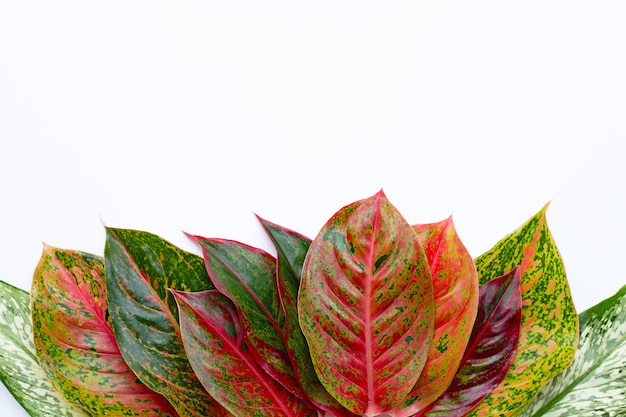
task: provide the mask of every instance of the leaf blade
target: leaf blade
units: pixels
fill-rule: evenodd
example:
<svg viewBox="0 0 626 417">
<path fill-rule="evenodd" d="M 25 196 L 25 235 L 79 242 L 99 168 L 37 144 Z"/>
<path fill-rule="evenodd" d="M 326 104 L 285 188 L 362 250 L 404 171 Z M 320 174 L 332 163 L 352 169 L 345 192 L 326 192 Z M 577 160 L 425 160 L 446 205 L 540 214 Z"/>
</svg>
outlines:
<svg viewBox="0 0 626 417">
<path fill-rule="evenodd" d="M 489 416 L 499 412 L 504 416 L 517 416 L 524 410 L 545 382 L 564 370 L 571 364 L 578 339 L 578 319 L 571 296 L 562 260 L 547 224 L 546 213 L 546 206 L 516 230 L 504 238 L 491 249 L 475 260 L 481 284 L 519 265 L 522 273 L 522 298 L 523 302 L 521 331 L 516 357 L 508 374 L 500 385 L 472 411 L 471 416 Z"/>
<path fill-rule="evenodd" d="M 198 417 L 230 415 L 204 389 L 189 363 L 181 339 L 176 302 L 168 288 L 184 291 L 198 291 L 212 288 L 201 258 L 178 248 L 155 235 L 138 231 L 107 228 L 105 256 L 107 298 L 110 308 L 110 320 L 123 357 L 140 379 L 149 387 L 165 396 L 181 415 Z"/>
<path fill-rule="evenodd" d="M 325 389 L 317 377 L 311 358 L 308 345 L 300 326 L 298 318 L 297 301 L 304 261 L 311 243 L 310 239 L 296 232 L 258 217 L 260 222 L 270 238 L 277 251 L 277 277 L 278 289 L 282 305 L 285 312 L 285 323 L 283 329 L 288 353 L 297 378 L 305 394 L 318 408 L 331 413 L 337 417 L 355 416 L 338 403 Z"/>
<path fill-rule="evenodd" d="M 149 416 L 172 416 L 177 414 L 165 399 L 141 383 L 122 358 L 111 329 L 106 320 L 107 309 L 104 285 L 104 268 L 100 257 L 76 251 L 66 251 L 46 246 L 33 278 L 31 297 L 35 349 L 42 367 L 57 390 L 69 401 L 85 408 L 94 416 L 120 415 L 129 414 Z"/>
<path fill-rule="evenodd" d="M 305 259 L 298 308 L 302 330 L 309 344 L 314 365 L 321 382 L 337 401 L 356 414 L 379 414 L 394 409 L 414 385 L 425 363 L 433 331 L 434 313 L 432 286 L 427 261 L 415 232 L 381 192 L 371 197 L 351 204 L 338 211 L 326 224 L 313 242 Z"/>
<path fill-rule="evenodd" d="M 461 362 L 461 366 L 448 390 L 432 404 L 414 416 L 434 417 L 438 416 L 455 417 L 464 417 L 502 381 L 514 359 L 520 330 L 522 303 L 520 285 L 521 275 L 518 267 L 512 271 L 486 283 L 480 289 L 478 313 L 468 346 Z"/>
<path fill-rule="evenodd" d="M 29 293 L 0 280 L 0 379 L 16 399 L 31 416 L 36 417 L 58 416 L 63 417 L 87 417 L 91 415 L 77 405 L 67 402 L 53 387 L 37 360 L 35 348 L 33 341 L 33 331 L 30 307 L 30 297 Z"/>
<path fill-rule="evenodd" d="M 600 415 L 615 416 L 626 415 L 626 402 L 618 400 L 626 398 L 626 325 L 626 285 L 614 295 L 580 314 L 580 340 L 574 361 L 568 369 L 547 383 L 538 394 L 525 412 L 520 415 L 526 417 L 550 417 L 563 416 L 582 417 L 590 415 L 592 411 Z"/>
<path fill-rule="evenodd" d="M 180 318 L 183 341 L 191 363 L 207 391 L 232 413 L 239 416 L 279 417 L 286 416 L 300 417 L 317 415 L 314 411 L 270 377 L 257 363 L 255 358 L 241 336 L 243 329 L 238 318 L 238 313 L 233 303 L 225 296 L 215 290 L 193 293 L 174 292 L 180 307 Z"/>
<path fill-rule="evenodd" d="M 443 394 L 452 382 L 459 367 L 469 340 L 477 313 L 479 296 L 478 277 L 472 258 L 457 234 L 451 216 L 441 222 L 414 226 L 426 254 L 431 271 L 436 309 L 433 340 L 424 369 L 411 393 L 403 402 L 399 416 L 411 415 L 425 408 Z"/>
</svg>

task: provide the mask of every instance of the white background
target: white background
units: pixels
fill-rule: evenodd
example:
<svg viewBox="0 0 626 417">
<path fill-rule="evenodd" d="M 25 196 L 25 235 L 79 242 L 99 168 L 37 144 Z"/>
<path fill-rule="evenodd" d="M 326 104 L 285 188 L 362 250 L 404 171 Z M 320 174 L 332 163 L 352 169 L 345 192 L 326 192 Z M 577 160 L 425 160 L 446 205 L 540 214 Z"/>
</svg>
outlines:
<svg viewBox="0 0 626 417">
<path fill-rule="evenodd" d="M 453 214 L 458 233 L 476 257 L 551 201 L 547 219 L 564 258 L 575 303 L 580 312 L 614 293 L 625 283 L 626 170 L 624 166 L 626 127 L 626 5 L 620 1 L 539 1 L 297 2 L 218 2 L 206 0 L 177 2 L 149 1 L 106 2 L 30 1 L 0 2 L 0 279 L 27 290 L 44 241 L 50 245 L 103 254 L 104 225 L 149 230 L 189 250 L 196 251 L 180 231 L 240 240 L 256 246 L 269 247 L 253 213 L 313 237 L 328 217 L 343 205 L 383 190 L 411 223 L 435 222 Z M 26 416 L 2 386 L 2 415 Z"/>
</svg>

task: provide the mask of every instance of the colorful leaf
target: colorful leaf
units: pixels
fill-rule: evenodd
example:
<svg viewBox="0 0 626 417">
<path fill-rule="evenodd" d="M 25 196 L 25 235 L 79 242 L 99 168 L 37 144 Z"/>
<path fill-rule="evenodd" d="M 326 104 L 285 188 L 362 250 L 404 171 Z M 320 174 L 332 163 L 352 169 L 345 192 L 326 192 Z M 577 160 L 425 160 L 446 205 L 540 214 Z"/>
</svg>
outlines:
<svg viewBox="0 0 626 417">
<path fill-rule="evenodd" d="M 137 231 L 108 228 L 105 250 L 106 285 L 111 323 L 123 357 L 131 368 L 146 385 L 164 395 L 182 416 L 191 417 L 226 416 L 230 414 L 206 392 L 188 361 L 181 338 L 176 301 L 167 288 L 184 291 L 197 291 L 211 289 L 211 284 L 205 270 L 202 258 L 182 250 L 152 234 Z"/>
<path fill-rule="evenodd" d="M 457 234 L 450 216 L 447 220 L 437 223 L 414 226 L 423 247 L 429 263 L 433 284 L 434 297 L 436 309 L 433 340 L 425 367 L 416 384 L 398 412 L 401 417 L 411 415 L 423 409 L 443 394 L 451 383 L 461 363 L 475 321 L 478 305 L 478 279 L 473 260 Z"/>
<path fill-rule="evenodd" d="M 311 240 L 289 229 L 259 218 L 262 225 L 275 246 L 277 253 L 277 281 L 280 298 L 285 314 L 285 322 L 283 328 L 288 353 L 297 378 L 305 394 L 318 408 L 330 412 L 337 417 L 355 416 L 338 403 L 325 389 L 317 377 L 311 358 L 308 345 L 299 324 L 297 306 L 297 299 L 305 256 L 311 244 Z"/>
<path fill-rule="evenodd" d="M 526 407 L 545 382 L 560 373 L 570 365 L 573 359 L 578 339 L 578 319 L 571 297 L 562 260 L 547 225 L 545 213 L 547 205 L 518 229 L 499 242 L 490 250 L 475 260 L 481 285 L 519 265 L 522 275 L 521 287 L 522 291 L 522 322 L 517 354 L 509 372 L 503 381 L 470 415 L 474 416 L 515 416 L 520 414 Z"/>
<path fill-rule="evenodd" d="M 56 389 L 70 402 L 80 404 L 94 416 L 127 415 L 156 416 L 172 416 L 177 414 L 163 397 L 150 390 L 140 382 L 122 358 L 111 329 L 107 322 L 107 309 L 103 265 L 100 257 L 76 251 L 66 251 L 46 246 L 33 278 L 31 297 L 35 348 L 42 367 Z"/>
<path fill-rule="evenodd" d="M 427 260 L 416 233 L 381 191 L 372 197 L 354 203 L 341 209 L 326 224 L 313 242 L 305 259 L 298 305 L 301 327 L 309 345 L 314 366 L 322 384 L 338 402 L 356 414 L 375 415 L 389 411 L 398 405 L 415 384 L 426 361 L 433 332 L 434 312 L 432 284 Z"/>
<path fill-rule="evenodd" d="M 449 417 L 464 417 L 502 381 L 514 359 L 519 336 L 522 305 L 520 285 L 520 270 L 516 267 L 513 271 L 492 280 L 480 287 L 479 305 L 476 320 L 467 349 L 464 354 L 459 369 L 447 391 L 432 404 L 413 417 L 430 417 L 442 416 Z"/>
<path fill-rule="evenodd" d="M 179 304 L 180 314 L 180 322 L 183 340 L 190 362 L 207 391 L 235 416 L 282 417 L 312 417 L 317 415 L 315 411 L 307 407 L 305 403 L 293 395 L 273 379 L 257 364 L 256 359 L 246 344 L 243 336 L 244 330 L 239 320 L 239 315 L 235 306 L 228 298 L 215 290 L 194 293 L 173 292 Z"/>
<path fill-rule="evenodd" d="M 555 417 L 559 416 L 578 417 L 586 417 L 591 415 L 606 416 L 626 416 L 626 285 L 613 296 L 580 314 L 580 339 L 577 352 L 571 367 L 545 385 L 522 416 L 527 417 Z"/>
<path fill-rule="evenodd" d="M 36 417 L 56 416 L 61 417 L 87 417 L 91 415 L 79 407 L 66 401 L 53 387 L 38 362 L 34 345 L 29 293 L 0 280 L 0 378 L 15 398 L 31 416 Z"/>
<path fill-rule="evenodd" d="M 276 262 L 274 258 L 262 250 L 248 246 L 238 242 L 221 239 L 211 239 L 195 236 L 193 239 L 199 244 L 203 251 L 206 268 L 216 289 L 233 301 L 239 314 L 246 341 L 252 354 L 263 369 L 295 395 L 305 398 L 296 379 L 287 351 L 282 332 L 284 321 L 284 314 L 280 302 L 276 280 Z"/>
</svg>

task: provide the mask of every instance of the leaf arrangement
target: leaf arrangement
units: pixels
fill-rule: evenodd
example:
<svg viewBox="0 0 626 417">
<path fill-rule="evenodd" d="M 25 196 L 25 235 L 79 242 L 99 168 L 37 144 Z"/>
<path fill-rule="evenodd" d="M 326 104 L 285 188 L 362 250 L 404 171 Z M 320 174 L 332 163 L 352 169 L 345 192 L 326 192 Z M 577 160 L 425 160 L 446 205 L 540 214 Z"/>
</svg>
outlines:
<svg viewBox="0 0 626 417">
<path fill-rule="evenodd" d="M 456 233 L 451 218 L 432 224 L 410 225 L 381 192 L 342 208 L 326 223 L 314 240 L 263 219 L 258 219 L 276 248 L 276 256 L 239 242 L 189 235 L 202 251 L 203 257 L 186 252 L 148 232 L 107 228 L 104 257 L 46 246 L 35 272 L 30 294 L 0 281 L 0 378 L 31 416 L 285 416 L 289 417 L 350 416 L 430 417 L 439 416 L 617 416 L 626 414 L 626 289 L 580 315 L 580 330 L 561 258 L 546 224 L 545 208 L 474 261 Z"/>
</svg>

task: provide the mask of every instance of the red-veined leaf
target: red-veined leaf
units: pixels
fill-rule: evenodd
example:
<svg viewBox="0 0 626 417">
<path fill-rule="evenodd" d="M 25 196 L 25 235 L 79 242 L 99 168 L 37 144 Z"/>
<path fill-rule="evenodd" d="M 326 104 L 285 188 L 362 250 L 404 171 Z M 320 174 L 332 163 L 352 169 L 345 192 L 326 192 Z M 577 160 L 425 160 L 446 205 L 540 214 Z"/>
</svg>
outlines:
<svg viewBox="0 0 626 417">
<path fill-rule="evenodd" d="M 257 364 L 256 359 L 246 344 L 237 310 L 232 302 L 226 296 L 215 290 L 193 293 L 173 292 L 179 304 L 180 320 L 183 341 L 191 364 L 207 391 L 235 416 L 283 417 L 314 417 L 317 413 L 275 381 Z"/>
<path fill-rule="evenodd" d="M 430 266 L 436 308 L 433 340 L 425 367 L 416 384 L 398 412 L 401 417 L 411 415 L 425 408 L 443 394 L 451 383 L 458 369 L 469 340 L 478 307 L 478 278 L 473 259 L 461 241 L 455 230 L 451 217 L 441 222 L 414 226 L 426 254 Z"/>
<path fill-rule="evenodd" d="M 507 417 L 517 416 L 522 412 L 544 384 L 569 366 L 573 359 L 578 341 L 578 317 L 575 310 L 561 257 L 547 225 L 546 206 L 518 229 L 501 240 L 490 250 L 475 260 L 481 285 L 519 265 L 521 270 L 522 310 L 522 321 L 517 353 L 510 370 L 500 385 L 471 412 L 472 416 L 486 417 L 496 415 Z"/>
<path fill-rule="evenodd" d="M 212 285 L 204 267 L 202 258 L 182 250 L 152 234 L 138 231 L 108 228 L 105 250 L 106 283 L 111 323 L 122 354 L 131 368 L 145 384 L 164 395 L 182 416 L 193 417 L 226 416 L 231 415 L 206 392 L 189 363 L 181 339 L 176 301 L 168 289 L 195 291 L 210 289 Z"/>
<path fill-rule="evenodd" d="M 313 362 L 320 381 L 337 401 L 356 414 L 376 415 L 393 409 L 404 399 L 416 382 L 426 362 L 433 332 L 434 312 L 432 283 L 427 260 L 416 233 L 381 191 L 372 197 L 358 201 L 341 209 L 326 224 L 311 245 L 304 264 L 298 307 L 301 326 L 309 345 Z"/>
<path fill-rule="evenodd" d="M 106 319 L 107 311 L 103 263 L 100 257 L 82 252 L 62 250 L 46 246 L 34 275 L 31 293 L 31 299 L 35 348 L 41 365 L 55 387 L 68 401 L 79 405 L 89 411 L 92 416 L 128 415 L 145 416 L 177 416 L 171 405 L 164 398 L 141 383 L 122 358 L 112 331 Z"/>
<path fill-rule="evenodd" d="M 199 244 L 203 251 L 206 268 L 216 289 L 233 301 L 237 309 L 243 327 L 246 341 L 258 363 L 267 373 L 300 398 L 305 398 L 296 379 L 287 351 L 282 332 L 282 326 L 284 322 L 284 313 L 281 306 L 276 282 L 276 261 L 272 256 L 261 250 L 238 242 L 222 239 L 211 239 L 195 236 L 193 239 Z"/>
<path fill-rule="evenodd" d="M 285 314 L 285 322 L 282 330 L 286 340 L 287 350 L 299 382 L 308 398 L 320 409 L 330 412 L 337 417 L 348 417 L 354 415 L 338 403 L 321 384 L 315 372 L 311 358 L 308 345 L 299 324 L 297 308 L 297 300 L 304 260 L 311 244 L 311 240 L 291 230 L 260 218 L 259 220 L 276 248 L 277 254 L 277 281 L 280 298 Z"/>
<path fill-rule="evenodd" d="M 467 349 L 462 358 L 461 366 L 447 391 L 432 404 L 412 417 L 462 417 L 466 415 L 502 381 L 515 357 L 520 328 L 522 303 L 521 299 L 520 280 L 521 275 L 518 267 L 510 272 L 490 281 L 480 287 L 479 305 L 476 320 Z"/>
</svg>

